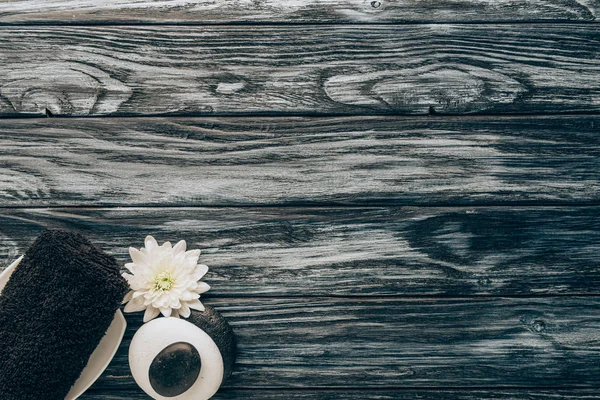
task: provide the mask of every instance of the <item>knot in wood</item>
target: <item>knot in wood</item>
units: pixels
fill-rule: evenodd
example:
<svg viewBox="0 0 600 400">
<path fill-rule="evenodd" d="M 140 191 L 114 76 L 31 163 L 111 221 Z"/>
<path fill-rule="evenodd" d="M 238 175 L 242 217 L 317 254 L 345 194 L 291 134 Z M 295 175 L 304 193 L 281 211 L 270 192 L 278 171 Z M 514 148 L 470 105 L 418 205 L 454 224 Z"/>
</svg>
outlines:
<svg viewBox="0 0 600 400">
<path fill-rule="evenodd" d="M 531 324 L 531 329 L 535 332 L 540 333 L 544 331 L 546 326 L 544 322 L 541 320 L 534 320 Z"/>
<path fill-rule="evenodd" d="M 490 286 L 492 283 L 491 279 L 487 277 L 482 277 L 478 279 L 477 283 L 481 286 Z"/>
</svg>

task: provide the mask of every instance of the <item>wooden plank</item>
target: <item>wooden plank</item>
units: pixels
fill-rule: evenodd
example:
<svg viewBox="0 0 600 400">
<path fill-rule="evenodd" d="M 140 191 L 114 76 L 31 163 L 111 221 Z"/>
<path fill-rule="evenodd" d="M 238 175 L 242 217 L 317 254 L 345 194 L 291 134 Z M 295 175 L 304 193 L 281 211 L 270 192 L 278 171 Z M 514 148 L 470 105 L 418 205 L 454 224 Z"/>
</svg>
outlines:
<svg viewBox="0 0 600 400">
<path fill-rule="evenodd" d="M 35 237 L 46 227 L 76 230 L 89 237 L 95 244 L 114 255 L 122 265 L 129 261 L 128 246 L 142 246 L 145 235 L 152 234 L 160 241 L 185 239 L 191 247 L 203 249 L 202 262 L 210 266 L 207 280 L 213 287 L 210 294 L 214 297 L 249 296 L 374 296 L 389 295 L 416 296 L 587 294 L 600 295 L 600 207 L 567 208 L 499 208 L 376 208 L 354 209 L 316 208 L 238 208 L 52 209 L 0 210 L 0 258 L 6 265 L 25 251 Z"/>
<path fill-rule="evenodd" d="M 531 299 L 375 299 L 228 299 L 213 303 L 231 323 L 238 338 L 238 359 L 232 376 L 225 386 L 231 388 L 377 388 L 437 388 L 514 386 L 523 387 L 597 387 L 600 380 L 600 297 L 555 297 Z M 121 348 L 104 375 L 95 385 L 96 389 L 128 389 L 137 387 L 130 376 L 127 360 L 127 348 L 133 333 L 140 323 L 141 316 L 129 317 L 129 328 Z"/>
<path fill-rule="evenodd" d="M 48 110 L 55 115 L 242 114 L 254 113 L 335 114 L 395 113 L 404 114 L 518 113 L 600 111 L 600 57 L 600 27 L 595 24 L 512 24 L 490 25 L 471 24 L 467 25 L 289 26 L 223 26 L 201 27 L 155 26 L 33 27 L 1 27 L 0 36 L 0 115 L 43 114 Z"/>
<path fill-rule="evenodd" d="M 336 400 L 340 399 L 349 400 L 430 400 L 482 400 L 583 400 L 600 399 L 600 395 L 597 389 L 545 390 L 536 389 L 532 390 L 499 389 L 489 390 L 396 390 L 368 389 L 346 390 L 342 389 L 326 390 L 263 390 L 224 389 L 217 393 L 211 400 L 280 400 L 284 399 L 295 400 Z M 140 390 L 114 391 L 107 390 L 101 391 L 91 390 L 79 398 L 83 400 L 147 400 L 148 396 Z"/>
<path fill-rule="evenodd" d="M 0 181 L 0 204 L 5 206 L 76 205 L 304 205 L 470 205 L 493 204 L 597 204 L 600 200 L 600 116 L 517 118 L 413 118 L 372 116 L 327 118 L 194 118 L 32 119 L 0 120 L 0 161 L 3 171 Z"/>
<path fill-rule="evenodd" d="M 598 5 L 594 0 L 496 0 L 492 2 L 484 0 L 439 0 L 435 1 L 419 0 L 404 1 L 388 0 L 371 1 L 343 0 L 311 0 L 279 1 L 272 0 L 252 1 L 235 1 L 189 0 L 145 2 L 133 0 L 107 0 L 100 2 L 93 0 L 52 0 L 4 0 L 0 5 L 0 22 L 7 23 L 39 22 L 84 23 L 90 22 L 179 23 L 248 23 L 259 22 L 266 23 L 379 22 L 432 22 L 535 21 L 571 20 L 576 21 L 597 21 Z"/>
</svg>

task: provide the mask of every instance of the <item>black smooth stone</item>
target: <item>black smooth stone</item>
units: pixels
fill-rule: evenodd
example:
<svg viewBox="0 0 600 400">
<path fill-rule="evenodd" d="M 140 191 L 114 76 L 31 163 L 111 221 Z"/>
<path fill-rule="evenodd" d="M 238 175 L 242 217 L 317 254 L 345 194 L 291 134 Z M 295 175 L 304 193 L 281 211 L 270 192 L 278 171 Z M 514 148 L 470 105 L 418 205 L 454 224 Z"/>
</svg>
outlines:
<svg viewBox="0 0 600 400">
<path fill-rule="evenodd" d="M 233 331 L 226 319 L 211 306 L 205 305 L 205 311 L 201 312 L 192 309 L 190 316 L 187 321 L 195 325 L 208 334 L 216 344 L 220 351 L 223 359 L 224 367 L 224 371 L 223 382 L 229 377 L 234 367 L 236 356 L 236 339 Z"/>
<path fill-rule="evenodd" d="M 149 373 L 150 384 L 155 391 L 160 395 L 166 397 L 175 397 L 187 391 L 196 381 L 199 375 L 201 367 L 201 359 L 198 350 L 192 345 L 186 342 L 179 342 L 169 345 L 164 349 L 155 357 L 150 366 Z"/>
</svg>

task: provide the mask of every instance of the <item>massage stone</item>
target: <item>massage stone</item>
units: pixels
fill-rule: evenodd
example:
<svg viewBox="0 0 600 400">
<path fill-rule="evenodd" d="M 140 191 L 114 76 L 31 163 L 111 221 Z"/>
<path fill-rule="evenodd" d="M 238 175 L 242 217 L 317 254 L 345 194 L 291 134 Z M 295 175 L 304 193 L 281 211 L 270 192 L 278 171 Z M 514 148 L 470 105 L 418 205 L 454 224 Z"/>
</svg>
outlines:
<svg viewBox="0 0 600 400">
<path fill-rule="evenodd" d="M 132 375 L 140 387 L 151 397 L 156 400 L 163 400 L 175 397 L 179 400 L 206 400 L 212 397 L 231 373 L 235 362 L 236 344 L 234 332 L 223 316 L 210 306 L 205 306 L 205 312 L 192 310 L 189 319 L 167 318 L 157 318 L 143 325 L 136 333 L 132 339 L 129 351 L 129 359 Z"/>
</svg>

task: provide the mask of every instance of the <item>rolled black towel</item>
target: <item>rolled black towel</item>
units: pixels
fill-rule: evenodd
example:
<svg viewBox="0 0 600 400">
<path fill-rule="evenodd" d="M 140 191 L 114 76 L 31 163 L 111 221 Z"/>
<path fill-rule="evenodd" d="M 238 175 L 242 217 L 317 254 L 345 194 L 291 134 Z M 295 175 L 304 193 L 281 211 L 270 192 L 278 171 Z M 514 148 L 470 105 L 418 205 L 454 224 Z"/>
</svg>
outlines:
<svg viewBox="0 0 600 400">
<path fill-rule="evenodd" d="M 116 259 L 93 246 L 84 236 L 64 231 L 50 230 L 42 233 L 29 248 L 0 295 L 0 400 L 63 400 L 85 367 L 90 356 L 108 329 L 121 302 L 128 289 L 127 282 L 121 277 Z"/>
</svg>

